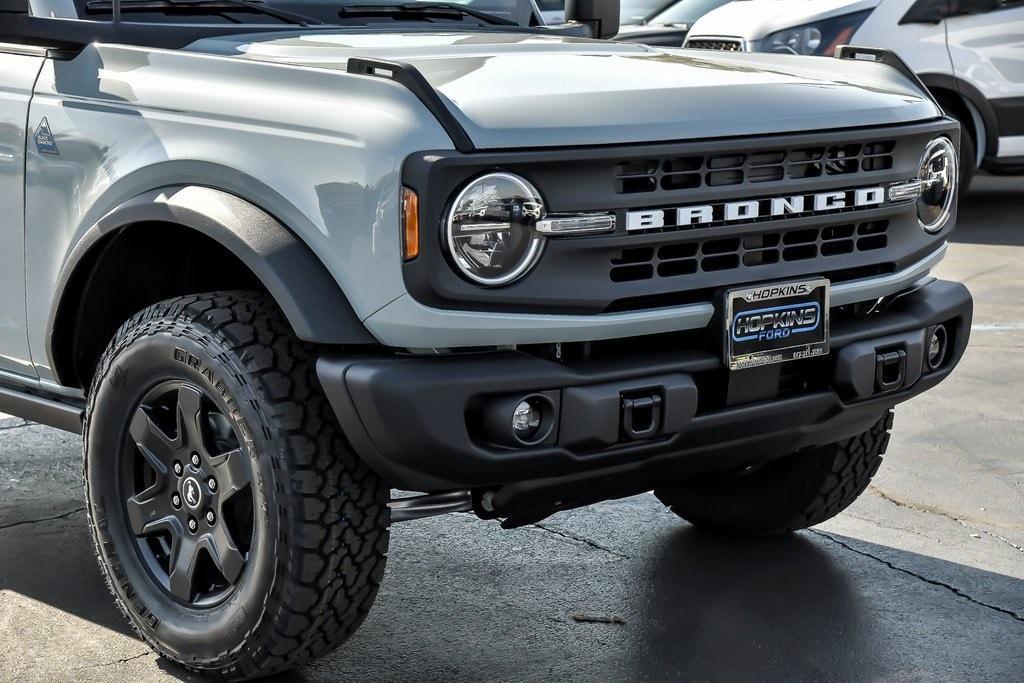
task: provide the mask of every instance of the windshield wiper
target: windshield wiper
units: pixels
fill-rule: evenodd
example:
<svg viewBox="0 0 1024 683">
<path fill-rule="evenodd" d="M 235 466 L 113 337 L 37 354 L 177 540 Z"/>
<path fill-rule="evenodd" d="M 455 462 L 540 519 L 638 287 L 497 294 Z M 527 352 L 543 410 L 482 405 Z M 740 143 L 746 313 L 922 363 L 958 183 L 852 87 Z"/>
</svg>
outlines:
<svg viewBox="0 0 1024 683">
<path fill-rule="evenodd" d="M 394 5 L 345 5 L 339 11 L 339 16 L 346 18 L 381 16 L 387 16 L 397 19 L 419 19 L 433 17 L 438 18 L 471 17 L 489 24 L 500 25 L 519 26 L 517 22 L 455 4 L 443 3 L 414 2 Z"/>
<path fill-rule="evenodd" d="M 255 12 L 276 18 L 284 22 L 304 26 L 324 23 L 317 19 L 286 10 L 270 7 L 257 0 L 120 0 L 121 11 L 136 12 L 171 8 L 185 10 L 193 10 L 198 14 L 206 14 L 219 10 L 227 10 L 239 8 L 245 8 Z M 95 13 L 113 11 L 113 0 L 89 0 L 86 4 L 86 13 Z"/>
</svg>

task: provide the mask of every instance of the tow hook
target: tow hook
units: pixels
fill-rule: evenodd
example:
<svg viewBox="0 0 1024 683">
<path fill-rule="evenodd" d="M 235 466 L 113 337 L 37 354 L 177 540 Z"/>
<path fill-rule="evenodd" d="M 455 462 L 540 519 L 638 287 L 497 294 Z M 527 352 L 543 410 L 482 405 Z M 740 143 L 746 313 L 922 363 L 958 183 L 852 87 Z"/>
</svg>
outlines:
<svg viewBox="0 0 1024 683">
<path fill-rule="evenodd" d="M 658 432 L 661 426 L 662 400 L 661 395 L 651 394 L 646 396 L 630 397 L 622 397 L 621 408 L 621 415 L 622 435 L 629 440 L 641 440 L 650 438 Z"/>
<path fill-rule="evenodd" d="M 903 386 L 906 377 L 907 363 L 907 353 L 903 348 L 876 354 L 876 369 L 875 373 L 876 389 L 881 392 L 893 391 Z"/>
</svg>

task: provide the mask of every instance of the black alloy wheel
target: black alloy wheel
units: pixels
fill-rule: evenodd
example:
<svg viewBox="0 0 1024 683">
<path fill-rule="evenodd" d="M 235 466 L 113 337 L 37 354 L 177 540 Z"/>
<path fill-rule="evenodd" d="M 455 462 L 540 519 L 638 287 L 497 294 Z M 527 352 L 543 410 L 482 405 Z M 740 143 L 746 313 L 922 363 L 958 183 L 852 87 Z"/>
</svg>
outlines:
<svg viewBox="0 0 1024 683">
<path fill-rule="evenodd" d="M 218 605 L 235 587 L 244 572 L 254 533 L 250 467 L 229 421 L 199 387 L 187 382 L 175 380 L 161 383 L 146 394 L 131 419 L 124 458 L 125 511 L 140 557 L 155 581 L 180 602 L 197 608 Z"/>
<path fill-rule="evenodd" d="M 261 293 L 234 291 L 189 295 L 153 304 L 123 324 L 100 359 L 88 396 L 84 428 L 84 475 L 88 517 L 99 564 L 117 603 L 141 636 L 158 654 L 191 670 L 231 680 L 256 678 L 294 668 L 335 649 L 355 632 L 370 610 L 383 576 L 389 537 L 389 486 L 352 451 L 316 375 L 317 348 L 298 340 L 276 304 Z"/>
</svg>

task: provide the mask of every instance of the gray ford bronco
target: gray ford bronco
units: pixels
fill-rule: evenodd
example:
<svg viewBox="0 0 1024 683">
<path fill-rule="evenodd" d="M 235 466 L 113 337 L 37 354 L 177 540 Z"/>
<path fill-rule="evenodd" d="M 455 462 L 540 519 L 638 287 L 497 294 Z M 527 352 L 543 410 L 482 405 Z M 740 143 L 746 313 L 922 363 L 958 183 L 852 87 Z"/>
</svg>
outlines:
<svg viewBox="0 0 1024 683">
<path fill-rule="evenodd" d="M 469 512 L 516 528 L 559 511 L 650 490 L 683 520 L 715 532 L 750 537 L 798 530 L 836 515 L 866 488 L 885 450 L 895 405 L 933 387 L 952 372 L 968 342 L 973 301 L 964 286 L 931 278 L 956 219 L 958 129 L 893 53 L 836 45 L 835 58 L 687 51 L 613 42 L 619 10 L 613 0 L 570 0 L 565 25 L 544 26 L 533 0 L 473 0 L 457 3 L 299 0 L 0 0 L 0 232 L 0 410 L 84 435 L 87 508 L 97 556 L 118 605 L 156 652 L 189 668 L 234 679 L 292 668 L 338 647 L 364 620 L 384 574 L 390 523 L 447 512 Z"/>
</svg>

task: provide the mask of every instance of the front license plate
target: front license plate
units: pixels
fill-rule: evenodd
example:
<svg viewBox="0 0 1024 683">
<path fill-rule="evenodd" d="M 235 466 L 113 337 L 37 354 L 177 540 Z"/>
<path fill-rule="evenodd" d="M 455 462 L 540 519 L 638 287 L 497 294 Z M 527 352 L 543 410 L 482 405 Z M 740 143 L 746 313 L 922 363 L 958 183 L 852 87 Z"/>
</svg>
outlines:
<svg viewBox="0 0 1024 683">
<path fill-rule="evenodd" d="M 725 361 L 730 370 L 736 370 L 800 359 L 817 357 L 828 354 L 829 314 L 829 280 L 822 278 L 770 284 L 728 291 L 726 297 Z"/>
</svg>

